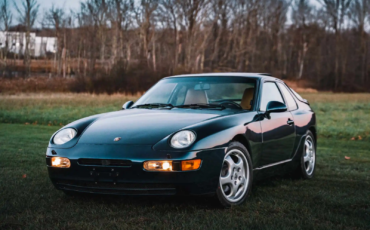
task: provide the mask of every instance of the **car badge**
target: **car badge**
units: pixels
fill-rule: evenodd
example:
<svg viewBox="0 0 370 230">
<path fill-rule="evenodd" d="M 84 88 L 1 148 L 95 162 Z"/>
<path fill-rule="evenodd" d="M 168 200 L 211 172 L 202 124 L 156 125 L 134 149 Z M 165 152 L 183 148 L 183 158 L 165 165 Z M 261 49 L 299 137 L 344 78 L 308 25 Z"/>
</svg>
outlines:
<svg viewBox="0 0 370 230">
<path fill-rule="evenodd" d="M 117 137 L 115 138 L 114 139 L 115 143 L 116 142 L 122 139 L 120 138 L 122 137 Z"/>
</svg>

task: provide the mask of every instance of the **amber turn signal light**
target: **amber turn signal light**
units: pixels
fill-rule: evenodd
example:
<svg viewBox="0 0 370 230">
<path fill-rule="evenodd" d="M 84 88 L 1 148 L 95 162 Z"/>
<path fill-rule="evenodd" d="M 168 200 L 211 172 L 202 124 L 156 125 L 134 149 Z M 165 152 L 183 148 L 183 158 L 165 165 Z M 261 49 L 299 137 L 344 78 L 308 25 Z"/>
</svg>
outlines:
<svg viewBox="0 0 370 230">
<path fill-rule="evenodd" d="M 199 169 L 199 168 L 201 164 L 201 160 L 199 159 L 195 159 L 197 160 L 192 160 L 182 161 L 181 163 L 181 167 L 182 171 L 186 171 L 195 170 Z"/>
<path fill-rule="evenodd" d="M 68 158 L 60 157 L 52 157 L 51 161 L 51 165 L 52 167 L 63 168 L 70 168 L 70 160 Z"/>
</svg>

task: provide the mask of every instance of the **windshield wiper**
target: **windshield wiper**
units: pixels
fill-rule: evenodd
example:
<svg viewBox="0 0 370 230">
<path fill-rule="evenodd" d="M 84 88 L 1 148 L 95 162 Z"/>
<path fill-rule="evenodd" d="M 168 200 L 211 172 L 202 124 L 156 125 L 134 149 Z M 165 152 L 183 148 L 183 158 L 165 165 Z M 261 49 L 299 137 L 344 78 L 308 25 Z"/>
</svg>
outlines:
<svg viewBox="0 0 370 230">
<path fill-rule="evenodd" d="M 176 108 L 183 108 L 200 109 L 220 109 L 222 110 L 227 108 L 222 105 L 218 104 L 204 104 L 200 103 L 196 104 L 192 104 L 173 106 L 172 104 L 158 103 L 147 103 L 149 104 L 145 104 L 137 105 L 131 108 L 145 108 L 149 109 L 156 108 L 171 108 L 169 109 Z"/>
<path fill-rule="evenodd" d="M 218 104 L 203 104 L 199 103 L 197 104 L 188 104 L 184 105 L 174 106 L 176 108 L 183 108 L 200 109 L 204 109 L 202 108 L 209 109 L 222 109 L 220 110 L 226 109 L 226 107 L 222 105 Z"/>
<path fill-rule="evenodd" d="M 164 108 L 169 107 L 167 108 L 171 108 L 175 107 L 171 104 L 159 103 L 147 103 L 149 104 L 145 104 L 137 105 L 131 108 L 146 108 L 150 109 L 155 108 Z"/>
</svg>

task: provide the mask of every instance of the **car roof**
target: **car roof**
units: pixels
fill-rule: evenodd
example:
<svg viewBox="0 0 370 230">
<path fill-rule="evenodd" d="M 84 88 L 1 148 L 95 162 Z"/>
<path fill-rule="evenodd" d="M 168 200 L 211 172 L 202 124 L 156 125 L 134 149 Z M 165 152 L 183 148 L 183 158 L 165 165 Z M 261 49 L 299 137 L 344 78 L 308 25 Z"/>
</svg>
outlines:
<svg viewBox="0 0 370 230">
<path fill-rule="evenodd" d="M 177 75 L 166 77 L 167 78 L 187 77 L 242 77 L 258 79 L 262 80 L 267 80 L 276 81 L 281 79 L 276 78 L 271 76 L 271 74 L 265 73 L 252 73 L 232 72 L 220 72 L 218 73 L 205 73 L 191 74 L 187 74 Z"/>
</svg>

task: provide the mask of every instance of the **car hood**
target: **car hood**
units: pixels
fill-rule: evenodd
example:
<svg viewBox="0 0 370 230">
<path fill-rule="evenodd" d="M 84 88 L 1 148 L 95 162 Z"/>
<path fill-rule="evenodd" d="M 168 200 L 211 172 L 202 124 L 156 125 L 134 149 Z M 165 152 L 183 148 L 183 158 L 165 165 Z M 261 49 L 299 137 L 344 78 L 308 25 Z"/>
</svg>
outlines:
<svg viewBox="0 0 370 230">
<path fill-rule="evenodd" d="M 230 111 L 197 110 L 187 109 L 159 110 L 141 109 L 131 109 L 105 114 L 96 120 L 89 126 L 85 129 L 78 142 L 84 144 L 144 144 L 153 145 L 167 136 L 181 129 L 194 124 L 228 114 L 230 114 Z M 116 141 L 113 140 L 118 137 L 122 139 Z"/>
</svg>

